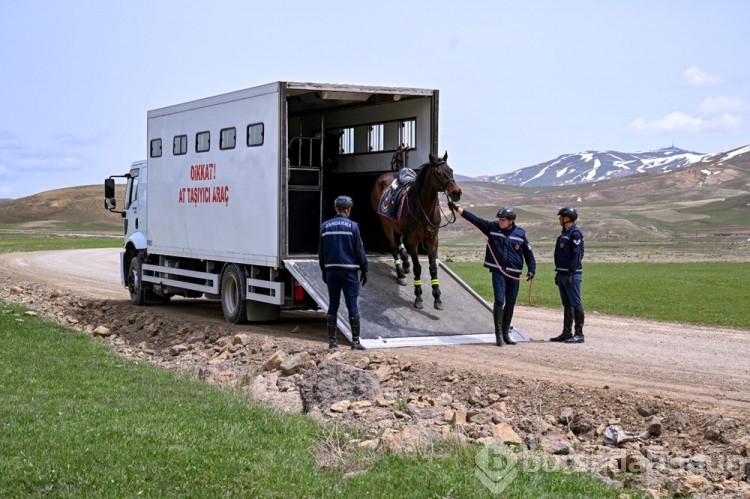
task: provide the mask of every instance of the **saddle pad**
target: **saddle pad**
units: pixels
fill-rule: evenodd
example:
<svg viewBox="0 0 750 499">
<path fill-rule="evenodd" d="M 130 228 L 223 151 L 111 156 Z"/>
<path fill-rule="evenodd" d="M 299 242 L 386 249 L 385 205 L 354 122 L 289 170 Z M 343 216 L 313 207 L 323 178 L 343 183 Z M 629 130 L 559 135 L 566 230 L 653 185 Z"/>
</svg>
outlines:
<svg viewBox="0 0 750 499">
<path fill-rule="evenodd" d="M 390 219 L 397 223 L 400 219 L 403 209 L 404 202 L 406 198 L 406 194 L 411 186 L 398 185 L 395 189 L 393 185 L 389 186 L 382 194 L 378 207 L 378 215 Z"/>
</svg>

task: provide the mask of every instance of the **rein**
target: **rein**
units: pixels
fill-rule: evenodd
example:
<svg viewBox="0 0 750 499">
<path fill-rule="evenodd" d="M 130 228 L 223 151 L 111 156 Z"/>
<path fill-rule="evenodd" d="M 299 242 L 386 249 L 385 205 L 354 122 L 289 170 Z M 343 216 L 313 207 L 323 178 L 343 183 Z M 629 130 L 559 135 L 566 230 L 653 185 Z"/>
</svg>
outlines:
<svg viewBox="0 0 750 499">
<path fill-rule="evenodd" d="M 508 274 L 503 270 L 496 257 L 489 242 L 489 238 L 486 236 L 484 234 L 477 226 L 465 219 L 463 219 L 478 231 L 482 236 L 485 239 L 487 248 L 493 259 L 500 273 L 504 275 L 504 276 L 513 280 L 522 281 L 530 281 L 530 284 L 528 294 L 528 304 L 533 305 L 532 301 L 533 279 L 529 279 L 528 277 L 518 277 L 512 276 Z M 455 218 L 455 212 L 454 215 Z"/>
</svg>

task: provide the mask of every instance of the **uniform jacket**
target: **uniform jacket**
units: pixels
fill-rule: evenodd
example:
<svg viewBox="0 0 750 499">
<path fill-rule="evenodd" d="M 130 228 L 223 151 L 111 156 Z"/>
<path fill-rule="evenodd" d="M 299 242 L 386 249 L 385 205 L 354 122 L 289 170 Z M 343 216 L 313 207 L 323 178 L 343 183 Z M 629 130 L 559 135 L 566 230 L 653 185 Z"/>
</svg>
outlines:
<svg viewBox="0 0 750 499">
<path fill-rule="evenodd" d="M 368 263 L 357 223 L 342 215 L 338 215 L 322 223 L 319 250 L 319 263 L 321 271 L 334 270 L 349 270 L 367 272 L 368 268 Z"/>
<path fill-rule="evenodd" d="M 554 256 L 555 268 L 556 272 L 571 273 L 582 273 L 582 262 L 584 254 L 584 243 L 582 231 L 575 223 L 567 229 L 563 229 L 556 242 Z"/>
<path fill-rule="evenodd" d="M 491 221 L 483 219 L 463 209 L 461 216 L 473 224 L 488 237 L 488 244 L 485 255 L 484 266 L 492 270 L 498 271 L 498 263 L 500 269 L 509 275 L 517 277 L 522 273 L 524 259 L 528 267 L 528 272 L 536 274 L 536 261 L 530 244 L 526 236 L 525 230 L 514 223 L 506 230 L 501 230 L 497 220 Z"/>
</svg>

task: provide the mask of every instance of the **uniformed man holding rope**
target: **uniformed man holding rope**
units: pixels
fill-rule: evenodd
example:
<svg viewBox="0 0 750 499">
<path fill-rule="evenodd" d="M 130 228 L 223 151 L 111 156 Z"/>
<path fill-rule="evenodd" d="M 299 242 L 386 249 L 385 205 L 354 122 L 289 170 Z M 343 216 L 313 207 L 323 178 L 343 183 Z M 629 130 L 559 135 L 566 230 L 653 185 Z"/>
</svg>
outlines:
<svg viewBox="0 0 750 499">
<path fill-rule="evenodd" d="M 450 209 L 472 224 L 485 235 L 487 242 L 484 265 L 491 272 L 494 297 L 493 312 L 496 342 L 497 346 L 517 344 L 510 337 L 510 328 L 520 284 L 524 261 L 528 268 L 525 280 L 532 280 L 536 272 L 536 263 L 533 251 L 524 229 L 516 225 L 516 213 L 513 208 L 503 207 L 497 213 L 497 221 L 485 220 L 463 209 L 458 205 L 449 200 L 448 205 Z"/>
</svg>

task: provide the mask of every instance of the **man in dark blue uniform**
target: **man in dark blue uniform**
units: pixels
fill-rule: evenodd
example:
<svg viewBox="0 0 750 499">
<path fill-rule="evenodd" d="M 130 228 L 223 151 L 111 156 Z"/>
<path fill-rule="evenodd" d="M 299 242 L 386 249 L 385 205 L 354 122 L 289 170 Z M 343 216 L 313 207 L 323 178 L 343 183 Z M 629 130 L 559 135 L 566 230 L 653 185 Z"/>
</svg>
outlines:
<svg viewBox="0 0 750 499">
<path fill-rule="evenodd" d="M 494 297 L 493 314 L 495 328 L 496 346 L 517 344 L 509 336 L 512 319 L 520 284 L 520 278 L 525 260 L 528 268 L 527 280 L 533 279 L 536 271 L 536 264 L 534 254 L 524 229 L 515 224 L 517 214 L 513 208 L 503 207 L 497 213 L 497 221 L 485 220 L 463 209 L 449 200 L 449 207 L 480 230 L 488 239 L 484 263 L 491 273 Z"/>
<path fill-rule="evenodd" d="M 575 208 L 569 207 L 563 207 L 558 211 L 559 222 L 562 227 L 562 231 L 556 242 L 554 255 L 555 271 L 555 283 L 557 284 L 564 309 L 564 323 L 562 333 L 555 337 L 549 339 L 553 342 L 576 343 L 584 343 L 583 325 L 584 321 L 584 311 L 581 298 L 582 272 L 582 262 L 584 254 L 584 243 L 583 234 L 576 222 L 578 214 Z"/>
<path fill-rule="evenodd" d="M 357 223 L 349 219 L 353 205 L 352 199 L 347 196 L 338 196 L 333 204 L 337 215 L 321 224 L 319 251 L 319 262 L 323 280 L 328 286 L 329 306 L 326 317 L 328 329 L 329 349 L 334 349 L 338 347 L 336 339 L 336 322 L 342 291 L 349 315 L 349 320 L 352 333 L 352 350 L 365 350 L 360 341 L 360 318 L 357 302 L 360 282 L 363 287 L 367 280 L 368 263 Z M 358 279 L 358 271 L 362 272 Z"/>
</svg>

